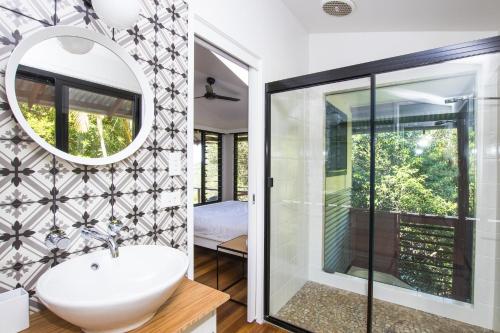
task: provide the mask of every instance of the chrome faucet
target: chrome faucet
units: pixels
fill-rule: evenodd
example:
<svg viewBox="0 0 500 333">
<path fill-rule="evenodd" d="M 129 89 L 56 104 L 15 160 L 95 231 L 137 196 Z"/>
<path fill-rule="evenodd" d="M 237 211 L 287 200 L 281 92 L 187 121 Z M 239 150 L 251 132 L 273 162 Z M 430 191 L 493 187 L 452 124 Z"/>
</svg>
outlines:
<svg viewBox="0 0 500 333">
<path fill-rule="evenodd" d="M 47 248 L 51 251 L 55 249 L 65 250 L 69 247 L 70 241 L 66 234 L 62 229 L 58 228 L 53 228 L 46 237 L 44 242 Z"/>
<path fill-rule="evenodd" d="M 85 227 L 81 229 L 81 234 L 83 238 L 88 240 L 95 239 L 102 242 L 106 243 L 111 253 L 112 258 L 117 258 L 119 255 L 119 246 L 116 241 L 116 237 L 118 236 L 120 232 L 123 228 L 123 224 L 120 221 L 114 220 L 108 224 L 108 233 L 103 233 L 98 231 L 92 227 Z"/>
</svg>

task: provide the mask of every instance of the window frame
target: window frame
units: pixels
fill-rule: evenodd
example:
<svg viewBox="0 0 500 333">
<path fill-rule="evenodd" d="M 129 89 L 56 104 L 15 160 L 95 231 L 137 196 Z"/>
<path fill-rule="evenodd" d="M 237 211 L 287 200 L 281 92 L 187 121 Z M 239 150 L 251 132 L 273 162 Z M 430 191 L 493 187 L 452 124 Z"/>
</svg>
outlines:
<svg viewBox="0 0 500 333">
<path fill-rule="evenodd" d="M 142 95 L 136 93 L 112 87 L 59 74 L 23 65 L 19 65 L 16 75 L 16 79 L 19 78 L 30 81 L 52 85 L 55 89 L 55 98 L 54 103 L 56 115 L 55 125 L 56 129 L 55 147 L 63 152 L 68 153 L 69 145 L 69 96 L 68 92 L 69 88 L 84 90 L 89 92 L 132 101 L 133 107 L 133 138 L 136 138 L 141 128 L 141 115 Z"/>
<path fill-rule="evenodd" d="M 240 201 L 238 198 L 238 144 L 237 146 L 238 140 L 238 136 L 246 136 L 246 140 L 248 145 L 248 132 L 240 132 L 238 133 L 234 133 L 233 136 L 233 199 L 236 201 Z M 248 177 L 247 179 L 247 202 L 248 200 Z M 248 159 L 247 161 L 247 178 L 248 176 Z"/>
<path fill-rule="evenodd" d="M 325 98 L 325 143 L 326 147 L 325 162 L 325 176 L 329 177 L 334 176 L 347 175 L 348 155 L 347 149 L 348 133 L 347 123 L 348 119 L 346 114 L 338 109 Z M 335 122 L 335 126 L 332 126 L 331 122 Z"/>
<path fill-rule="evenodd" d="M 222 138 L 223 134 L 217 132 L 198 129 L 193 130 L 201 133 L 201 178 L 200 190 L 201 194 L 199 203 L 194 204 L 194 206 L 201 206 L 215 203 L 222 202 L 223 172 L 223 150 Z M 218 180 L 217 191 L 217 195 L 218 199 L 213 201 L 207 201 L 206 198 L 206 157 L 206 138 L 207 134 L 213 135 L 217 135 L 217 146 L 218 155 L 217 176 Z"/>
</svg>

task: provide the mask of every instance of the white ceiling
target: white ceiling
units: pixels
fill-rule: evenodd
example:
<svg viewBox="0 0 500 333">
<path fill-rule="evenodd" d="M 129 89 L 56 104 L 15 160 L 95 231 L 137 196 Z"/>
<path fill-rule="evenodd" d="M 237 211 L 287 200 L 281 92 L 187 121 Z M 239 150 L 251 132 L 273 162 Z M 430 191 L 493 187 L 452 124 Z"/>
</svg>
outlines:
<svg viewBox="0 0 500 333">
<path fill-rule="evenodd" d="M 194 96 L 201 96 L 205 93 L 206 77 L 212 77 L 216 79 L 214 90 L 217 94 L 231 97 L 240 98 L 240 102 L 235 102 L 220 100 L 208 100 L 204 98 L 195 99 L 194 106 L 194 119 L 195 127 L 206 127 L 228 131 L 248 128 L 248 86 L 237 76 L 220 60 L 209 50 L 195 43 L 195 48 L 194 61 L 195 65 L 194 82 Z"/>
<path fill-rule="evenodd" d="M 309 33 L 340 32 L 354 32 L 411 31 L 500 31 L 500 0 L 354 0 L 357 6 L 356 10 L 351 15 L 344 17 L 335 17 L 325 14 L 321 7 L 321 0 L 282 0 Z"/>
</svg>

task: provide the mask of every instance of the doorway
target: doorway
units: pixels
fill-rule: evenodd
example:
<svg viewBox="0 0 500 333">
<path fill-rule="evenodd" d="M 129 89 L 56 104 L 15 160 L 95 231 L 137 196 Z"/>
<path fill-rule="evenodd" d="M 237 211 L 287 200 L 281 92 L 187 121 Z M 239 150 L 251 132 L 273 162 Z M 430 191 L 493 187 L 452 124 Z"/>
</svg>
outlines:
<svg viewBox="0 0 500 333">
<path fill-rule="evenodd" d="M 247 322 L 263 323 L 263 302 L 264 296 L 262 292 L 264 284 L 263 272 L 264 262 L 264 187 L 260 179 L 264 178 L 264 169 L 260 166 L 264 165 L 264 86 L 262 72 L 262 64 L 259 57 L 200 17 L 194 15 L 190 20 L 190 32 L 189 36 L 190 46 L 190 66 L 189 81 L 194 83 L 194 45 L 195 37 L 209 44 L 217 50 L 224 52 L 249 67 L 248 96 L 248 144 L 249 148 L 248 169 L 248 193 L 249 198 L 248 205 L 248 243 L 247 308 Z M 188 248 L 194 249 L 194 231 L 192 194 L 193 162 L 193 145 L 188 144 Z M 194 127 L 194 96 L 194 85 L 190 84 L 189 95 L 193 97 L 189 99 L 188 112 L 188 142 L 193 141 Z M 194 250 L 189 250 L 192 264 L 188 272 L 190 277 L 194 278 Z"/>
<path fill-rule="evenodd" d="M 194 280 L 223 291 L 231 295 L 230 303 L 231 307 L 230 312 L 239 312 L 242 320 L 246 322 L 247 287 L 248 227 L 248 159 L 249 153 L 248 136 L 248 66 L 198 38 L 195 42 L 194 63 L 194 97 L 193 167 L 194 239 Z"/>
</svg>

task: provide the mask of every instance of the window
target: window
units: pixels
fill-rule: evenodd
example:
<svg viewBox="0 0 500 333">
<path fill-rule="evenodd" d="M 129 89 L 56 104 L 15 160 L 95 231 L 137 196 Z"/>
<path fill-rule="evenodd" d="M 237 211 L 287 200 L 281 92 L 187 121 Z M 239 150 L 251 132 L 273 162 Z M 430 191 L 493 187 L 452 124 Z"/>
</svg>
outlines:
<svg viewBox="0 0 500 333">
<path fill-rule="evenodd" d="M 248 149 L 249 151 L 248 142 L 248 133 L 239 133 L 234 135 L 234 199 L 240 201 L 248 201 Z"/>
<path fill-rule="evenodd" d="M 469 303 L 473 301 L 474 251 L 474 225 L 477 214 L 476 192 L 479 185 L 476 181 L 477 158 L 476 153 L 476 104 L 469 96 L 473 96 L 477 78 L 471 73 L 412 81 L 396 82 L 387 73 L 378 77 L 388 77 L 388 83 L 377 87 L 377 96 L 375 108 L 375 137 L 371 133 L 370 91 L 366 89 L 343 91 L 326 96 L 325 140 L 326 156 L 325 197 L 324 271 L 337 272 L 360 277 L 369 270 L 369 245 L 360 240 L 368 238 L 366 225 L 370 222 L 371 187 L 375 188 L 373 246 L 374 262 L 373 269 L 381 275 L 375 274 L 374 279 L 380 282 Z M 436 100 L 421 100 L 422 94 L 440 90 L 451 96 L 467 96 Z M 375 155 L 371 156 L 370 143 L 375 139 Z M 374 156 L 374 171 L 369 167 Z M 347 174 L 337 173 L 347 167 Z"/>
<path fill-rule="evenodd" d="M 140 95 L 135 93 L 106 86 L 24 66 L 20 66 L 16 79 L 16 93 L 21 111 L 29 124 L 37 134 L 50 144 L 67 153 L 78 156 L 93 158 L 110 156 L 126 148 L 134 139 L 140 128 Z"/>
<path fill-rule="evenodd" d="M 345 175 L 347 172 L 347 118 L 346 114 L 341 111 L 327 101 L 326 104 L 326 120 L 325 118 L 326 126 L 326 158 L 325 162 L 326 172 L 326 176 Z"/>
<path fill-rule="evenodd" d="M 194 196 L 193 201 L 195 205 L 201 205 L 216 202 L 220 202 L 222 198 L 222 134 L 199 130 L 194 130 Z"/>
<path fill-rule="evenodd" d="M 48 143 L 54 146 L 56 145 L 56 119 L 55 96 L 55 89 L 54 82 L 50 80 L 33 80 L 26 78 L 22 78 L 18 77 L 16 81 L 16 91 L 19 107 L 30 127 L 42 138 Z"/>
</svg>

